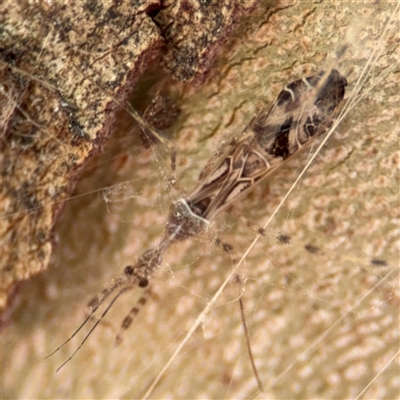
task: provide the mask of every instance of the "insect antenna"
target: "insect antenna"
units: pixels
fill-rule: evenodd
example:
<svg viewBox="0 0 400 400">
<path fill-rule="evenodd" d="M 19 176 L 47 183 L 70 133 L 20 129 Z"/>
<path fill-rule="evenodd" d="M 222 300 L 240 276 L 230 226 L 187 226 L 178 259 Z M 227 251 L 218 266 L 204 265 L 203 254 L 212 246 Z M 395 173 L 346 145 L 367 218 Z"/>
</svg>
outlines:
<svg viewBox="0 0 400 400">
<path fill-rule="evenodd" d="M 59 346 L 43 359 L 46 360 L 54 354 L 61 349 L 74 338 L 77 334 L 86 324 L 93 316 L 106 299 L 116 288 L 122 284 L 122 279 L 119 279 L 111 288 L 104 290 L 100 293 L 101 298 L 97 299 L 95 304 L 94 304 L 90 313 L 85 319 L 79 326 L 66 341 Z M 91 304 L 93 303 L 93 299 L 90 303 Z"/>
<path fill-rule="evenodd" d="M 52 352 L 43 359 L 46 360 L 57 352 L 73 339 L 78 333 L 94 315 L 99 308 L 111 293 L 123 283 L 123 279 L 119 279 L 108 289 L 106 289 L 101 292 L 98 298 L 94 304 L 93 299 L 90 303 L 91 307 L 91 311 L 84 320 L 81 324 L 70 336 L 67 340 L 66 340 Z"/>
<path fill-rule="evenodd" d="M 56 372 L 57 372 L 72 359 L 81 348 L 90 336 L 91 334 L 94 330 L 99 324 L 108 312 L 112 307 L 118 298 L 123 294 L 127 292 L 132 289 L 132 286 L 127 286 L 120 290 L 116 296 L 115 296 L 107 307 L 103 312 L 100 317 L 92 327 L 86 335 L 82 341 L 76 349 L 71 355 L 68 359 L 67 359 L 57 368 Z M 93 311 L 90 316 L 86 318 L 83 324 L 74 333 L 66 342 L 68 342 L 83 326 L 89 319 L 93 313 Z M 60 347 L 61 348 L 65 343 Z"/>
<path fill-rule="evenodd" d="M 44 356 L 44 360 L 48 359 L 50 357 L 60 350 L 62 348 L 70 341 L 76 336 L 76 335 L 83 327 L 93 316 L 93 315 L 96 311 L 98 307 L 92 310 L 92 311 L 85 319 L 81 324 L 73 333 L 73 334 L 58 347 L 55 350 L 45 357 Z"/>
</svg>

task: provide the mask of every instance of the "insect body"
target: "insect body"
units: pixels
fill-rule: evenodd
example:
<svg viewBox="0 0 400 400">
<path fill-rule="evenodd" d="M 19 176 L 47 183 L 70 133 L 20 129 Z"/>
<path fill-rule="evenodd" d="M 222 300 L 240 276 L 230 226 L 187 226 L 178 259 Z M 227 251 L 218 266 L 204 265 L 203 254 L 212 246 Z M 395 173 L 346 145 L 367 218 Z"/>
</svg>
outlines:
<svg viewBox="0 0 400 400">
<path fill-rule="evenodd" d="M 270 108 L 261 110 L 244 131 L 239 139 L 234 139 L 215 159 L 211 159 L 200 174 L 199 183 L 192 193 L 185 199 L 180 199 L 172 205 L 163 240 L 155 249 L 147 251 L 139 260 L 135 267 L 130 267 L 125 272 L 143 286 L 146 286 L 146 280 L 160 264 L 163 252 L 173 243 L 198 234 L 208 226 L 209 221 L 249 190 L 258 182 L 272 172 L 312 138 L 323 134 L 329 126 L 331 116 L 344 96 L 347 80 L 336 70 L 332 70 L 329 74 L 322 72 L 316 75 L 293 82 L 284 89 Z"/>
<path fill-rule="evenodd" d="M 187 201 L 191 209 L 198 215 L 209 220 L 213 218 L 255 185 L 259 181 L 271 173 L 312 138 L 323 134 L 329 126 L 330 118 L 339 103 L 343 98 L 347 81 L 338 71 L 332 70 L 329 74 L 323 73 L 293 82 L 284 89 L 270 108 L 263 109 L 250 123 L 239 138 L 230 142 L 228 146 L 216 160 L 211 160 L 201 173 L 198 186 L 188 197 Z"/>
<path fill-rule="evenodd" d="M 209 222 L 262 179 L 278 168 L 291 156 L 313 138 L 322 135 L 330 125 L 336 109 L 344 97 L 347 80 L 335 69 L 328 72 L 324 72 L 293 82 L 283 89 L 275 101 L 270 107 L 262 109 L 238 138 L 234 138 L 211 159 L 200 174 L 198 186 L 185 198 L 181 198 L 172 204 L 163 239 L 154 248 L 147 251 L 140 257 L 135 265 L 125 267 L 123 276 L 116 280 L 112 286 L 101 293 L 93 305 L 91 313 L 69 339 L 48 356 L 50 356 L 70 341 L 89 320 L 112 293 L 117 292 L 78 348 L 59 368 L 59 369 L 73 357 L 115 302 L 121 295 L 137 287 L 146 288 L 152 275 L 160 266 L 163 253 L 174 243 L 199 234 L 208 227 Z M 134 317 L 146 300 L 144 295 L 123 321 L 120 334 L 129 327 Z"/>
</svg>

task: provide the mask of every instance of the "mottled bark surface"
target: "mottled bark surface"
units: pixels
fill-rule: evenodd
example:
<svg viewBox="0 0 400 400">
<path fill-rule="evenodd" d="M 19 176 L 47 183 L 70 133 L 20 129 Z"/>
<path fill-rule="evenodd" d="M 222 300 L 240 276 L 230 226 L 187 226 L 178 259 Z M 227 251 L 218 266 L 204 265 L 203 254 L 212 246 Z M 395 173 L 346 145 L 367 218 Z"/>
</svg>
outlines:
<svg viewBox="0 0 400 400">
<path fill-rule="evenodd" d="M 378 42 L 397 4 L 307 3 L 279 3 L 275 9 L 262 8 L 240 24 L 238 32 L 226 42 L 204 85 L 196 88 L 160 77 L 157 65 L 137 89 L 134 100 L 142 107 L 141 98 L 161 86 L 181 115 L 165 133 L 179 150 L 177 160 L 178 188 L 168 186 L 169 158 L 161 146 L 146 148 L 138 135 L 125 135 L 131 128 L 127 117 L 122 118 L 104 156 L 91 161 L 73 196 L 69 198 L 56 232 L 57 244 L 50 270 L 20 286 L 15 314 L 2 339 L 3 398 L 141 398 L 173 351 L 232 268 L 228 256 L 210 242 L 210 237 L 217 236 L 234 247 L 235 254 L 242 255 L 257 233 L 233 212 L 222 215 L 213 225 L 210 233 L 170 248 L 152 283 L 155 295 L 141 312 L 117 349 L 113 344 L 119 324 L 140 295 L 140 290 L 119 300 L 104 323 L 100 325 L 74 359 L 55 375 L 55 370 L 76 347 L 83 334 L 47 361 L 41 359 L 64 341 L 83 320 L 87 302 L 161 237 L 171 201 L 192 189 L 203 166 L 226 134 L 240 133 L 260 106 L 272 101 L 286 83 L 328 67 L 338 68 L 349 81 L 348 98 L 374 49 L 381 52 L 364 85 L 363 95 L 332 136 L 299 186 L 274 219 L 269 229 L 291 235 L 291 245 L 277 245 L 272 234 L 260 239 L 240 270 L 244 282 L 243 295 L 255 360 L 265 389 L 259 394 L 246 352 L 236 298 L 242 289 L 231 283 L 150 396 L 154 398 L 290 398 L 355 398 L 365 389 L 361 398 L 387 399 L 399 397 L 398 333 L 399 284 L 398 279 L 399 247 L 399 38 L 398 19 L 392 23 L 388 37 Z M 306 151 L 238 203 L 239 212 L 258 226 L 266 221 L 299 174 L 309 155 Z M 371 267 L 367 261 L 372 257 L 388 260 L 388 268 Z M 306 243 L 324 249 L 325 254 L 316 255 L 303 251 Z M 333 52 L 346 44 L 350 45 L 338 62 Z"/>
<path fill-rule="evenodd" d="M 1 123 L 2 139 L 2 194 L 1 203 L 3 252 L 1 261 L 2 283 L 0 297 L 0 309 L 5 307 L 7 296 L 17 283 L 47 268 L 53 246 L 52 229 L 66 198 L 70 195 L 82 167 L 92 155 L 97 153 L 112 131 L 117 110 L 124 102 L 141 74 L 158 54 L 165 34 L 165 62 L 175 78 L 187 81 L 202 81 L 219 47 L 242 15 L 254 6 L 254 2 L 248 2 L 247 6 L 239 6 L 233 1 L 225 1 L 222 7 L 215 2 L 179 2 L 173 5 L 163 4 L 157 0 L 112 2 L 108 1 L 78 1 L 74 2 L 36 3 L 7 1 L 2 4 L 2 23 L 0 35 Z M 160 9 L 156 24 L 152 18 Z M 187 24 L 187 20 L 196 20 L 196 24 Z"/>
<path fill-rule="evenodd" d="M 194 85 L 204 82 L 209 72 L 210 67 L 223 42 L 227 40 L 243 13 L 252 10 L 258 2 L 257 0 L 238 1 L 226 0 L 205 0 L 201 1 L 195 0 L 168 0 L 163 3 L 164 9 L 156 16 L 155 20 L 161 27 L 163 36 L 167 43 L 167 49 L 163 58 L 163 65 L 174 77 L 182 81 L 191 81 Z"/>
<path fill-rule="evenodd" d="M 3 249 L 1 270 L 2 280 L 1 307 L 5 307 L 6 297 L 13 284 L 29 277 L 47 268 L 52 248 L 51 231 L 64 200 L 69 197 L 79 171 L 91 154 L 97 153 L 101 144 L 109 136 L 119 102 L 124 102 L 128 93 L 146 66 L 158 53 L 161 42 L 158 30 L 145 11 L 157 5 L 157 1 L 145 1 L 133 8 L 126 3 L 111 7 L 108 1 L 98 2 L 57 2 L 53 4 L 6 1 L 2 6 L 1 57 L 0 72 L 1 76 L 2 132 L 2 201 L 2 237 Z"/>
</svg>

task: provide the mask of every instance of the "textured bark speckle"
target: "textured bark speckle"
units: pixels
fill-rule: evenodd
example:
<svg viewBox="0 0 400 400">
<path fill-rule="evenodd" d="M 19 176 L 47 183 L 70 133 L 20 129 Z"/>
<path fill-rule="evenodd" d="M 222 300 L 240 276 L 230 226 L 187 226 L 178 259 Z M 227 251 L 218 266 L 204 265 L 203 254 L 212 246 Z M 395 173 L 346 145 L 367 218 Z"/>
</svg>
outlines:
<svg viewBox="0 0 400 400">
<path fill-rule="evenodd" d="M 395 9 L 396 3 L 279 2 L 274 9 L 261 8 L 240 24 L 238 32 L 226 41 L 205 85 L 195 88 L 160 77 L 157 70 L 137 87 L 136 100 L 161 87 L 180 111 L 177 121 L 164 132 L 179 150 L 177 159 L 178 187 L 169 186 L 169 158 L 161 146 L 146 148 L 138 135 L 128 135 L 122 120 L 103 157 L 93 159 L 68 202 L 56 230 L 57 246 L 49 270 L 22 285 L 14 318 L 3 337 L 3 398 L 141 398 L 232 267 L 229 257 L 209 239 L 216 236 L 233 246 L 235 256 L 242 256 L 256 234 L 255 229 L 269 218 L 308 160 L 309 152 L 304 152 L 238 202 L 237 209 L 257 227 L 250 226 L 235 212 L 220 215 L 209 233 L 171 247 L 151 282 L 154 294 L 133 323 L 119 348 L 112 345 L 121 322 L 142 292 L 138 290 L 121 298 L 71 362 L 55 375 L 54 370 L 75 350 L 84 333 L 46 361 L 41 359 L 62 343 L 85 318 L 84 304 L 161 238 L 171 202 L 194 187 L 201 169 L 226 135 L 234 135 L 242 131 L 260 107 L 270 103 L 288 82 L 330 67 L 338 68 L 348 81 L 348 98 Z M 393 20 L 389 36 L 379 44 L 380 53 L 364 85 L 363 96 L 339 126 L 301 182 L 240 268 L 244 286 L 230 284 L 152 393 L 151 398 L 355 398 L 366 389 L 361 397 L 378 399 L 397 398 L 399 391 L 398 337 L 399 333 L 399 153 L 399 20 Z M 242 291 L 250 338 L 264 390 L 260 394 L 246 353 L 236 298 Z M 290 243 L 277 245 L 274 233 L 290 234 Z M 387 260 L 389 267 L 371 266 L 367 260 L 372 257 Z M 339 63 L 332 54 L 346 44 L 350 45 Z M 321 251 L 304 251 L 304 245 L 318 247 Z"/>
</svg>

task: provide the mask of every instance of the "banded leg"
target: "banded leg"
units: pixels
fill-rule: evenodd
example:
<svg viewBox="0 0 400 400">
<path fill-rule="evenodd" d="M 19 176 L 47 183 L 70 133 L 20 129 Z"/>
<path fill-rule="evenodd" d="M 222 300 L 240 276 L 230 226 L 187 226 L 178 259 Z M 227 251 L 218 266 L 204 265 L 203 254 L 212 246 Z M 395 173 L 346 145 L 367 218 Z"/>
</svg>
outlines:
<svg viewBox="0 0 400 400">
<path fill-rule="evenodd" d="M 272 231 L 268 231 L 257 224 L 251 221 L 245 216 L 234 205 L 229 208 L 229 212 L 233 212 L 246 226 L 254 230 L 254 231 L 262 236 L 272 239 L 277 243 L 284 245 L 300 248 L 313 255 L 321 257 L 330 260 L 342 259 L 347 260 L 352 260 L 355 262 L 361 263 L 366 266 L 371 267 L 386 267 L 389 265 L 387 260 L 375 257 L 357 257 L 351 254 L 333 253 L 328 250 L 311 243 L 296 243 L 292 236 L 286 233 Z"/>
<path fill-rule="evenodd" d="M 151 288 L 147 286 L 143 293 L 136 303 L 134 307 L 132 307 L 128 314 L 123 320 L 119 331 L 116 337 L 116 344 L 119 345 L 123 342 L 123 335 L 126 330 L 130 327 L 132 323 L 139 313 L 140 311 L 145 305 L 152 294 Z"/>
</svg>

